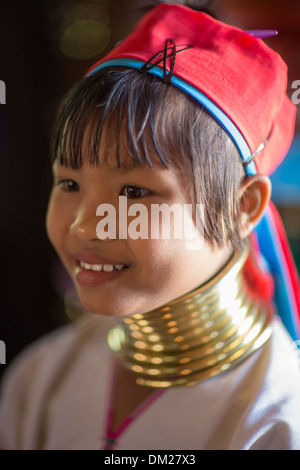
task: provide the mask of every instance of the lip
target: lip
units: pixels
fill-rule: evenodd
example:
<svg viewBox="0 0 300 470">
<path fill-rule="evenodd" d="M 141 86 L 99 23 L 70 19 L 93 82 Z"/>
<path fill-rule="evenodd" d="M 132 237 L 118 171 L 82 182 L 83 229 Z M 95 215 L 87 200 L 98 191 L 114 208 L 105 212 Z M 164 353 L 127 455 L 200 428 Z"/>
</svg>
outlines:
<svg viewBox="0 0 300 470">
<path fill-rule="evenodd" d="M 124 264 L 128 266 L 129 266 L 129 263 L 125 262 L 124 260 L 120 260 L 105 258 L 99 255 L 93 253 L 80 251 L 82 252 L 77 252 L 73 254 L 74 259 L 79 262 L 81 261 L 90 264 L 105 264 L 120 265 Z"/>
<path fill-rule="evenodd" d="M 76 252 L 73 256 L 76 261 L 75 276 L 77 283 L 83 286 L 90 287 L 94 287 L 113 280 L 123 275 L 129 270 L 127 268 L 117 271 L 106 272 L 104 271 L 94 271 L 85 269 L 79 265 L 80 261 L 90 264 L 101 264 L 124 265 L 129 265 L 123 261 L 118 260 L 114 260 L 100 256 L 99 255 L 87 252 Z"/>
</svg>

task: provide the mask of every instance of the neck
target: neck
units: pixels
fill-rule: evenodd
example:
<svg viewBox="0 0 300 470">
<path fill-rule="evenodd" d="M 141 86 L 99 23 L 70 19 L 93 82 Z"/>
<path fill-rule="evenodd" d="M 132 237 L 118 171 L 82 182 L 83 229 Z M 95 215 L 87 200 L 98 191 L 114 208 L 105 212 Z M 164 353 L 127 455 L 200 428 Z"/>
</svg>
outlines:
<svg viewBox="0 0 300 470">
<path fill-rule="evenodd" d="M 267 341 L 271 333 L 271 322 L 273 310 L 270 299 L 258 294 L 246 272 L 245 263 L 249 256 L 249 247 L 239 252 L 235 253 L 223 269 L 212 279 L 193 291 L 161 307 L 146 313 L 120 319 L 119 324 L 109 332 L 108 341 L 111 348 L 119 353 L 124 366 L 136 374 L 138 384 L 159 388 L 182 386 L 190 386 L 230 370 L 251 355 Z"/>
</svg>

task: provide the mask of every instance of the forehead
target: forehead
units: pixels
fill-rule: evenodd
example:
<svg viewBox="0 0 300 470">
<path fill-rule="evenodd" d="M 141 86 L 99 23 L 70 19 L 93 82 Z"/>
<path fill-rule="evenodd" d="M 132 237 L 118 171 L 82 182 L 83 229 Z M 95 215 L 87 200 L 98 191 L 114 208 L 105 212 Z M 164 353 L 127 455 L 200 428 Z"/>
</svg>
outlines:
<svg viewBox="0 0 300 470">
<path fill-rule="evenodd" d="M 60 161 L 60 159 L 55 159 L 52 166 L 54 171 L 59 171 L 59 169 L 64 169 L 74 171 L 77 173 L 85 172 L 86 170 L 91 171 L 95 170 L 94 174 L 99 173 L 105 173 L 108 175 L 125 175 L 132 176 L 147 175 L 151 178 L 155 176 L 160 177 L 160 176 L 171 177 L 175 179 L 183 179 L 187 177 L 185 172 L 183 169 L 173 165 L 169 165 L 168 167 L 162 165 L 156 155 L 154 155 L 151 162 L 151 166 L 146 163 L 147 162 L 136 163 L 126 151 L 121 154 L 120 162 L 117 161 L 114 150 L 106 150 L 105 155 L 97 164 L 89 162 L 88 156 L 83 151 L 83 157 L 82 164 L 75 168 L 67 163 Z"/>
<path fill-rule="evenodd" d="M 119 123 L 116 118 L 106 119 L 102 124 L 98 122 L 97 117 L 90 115 L 87 121 L 80 124 L 79 128 L 75 132 L 72 124 L 67 121 L 60 143 L 57 148 L 56 158 L 62 164 L 76 169 L 85 164 L 92 166 L 96 166 L 112 168 L 121 168 L 128 169 L 147 166 L 150 168 L 160 166 L 164 168 L 175 167 L 183 169 L 181 158 L 175 150 L 171 151 L 167 149 L 168 145 L 160 142 L 158 135 L 153 138 L 147 124 L 139 134 L 137 129 L 131 127 L 126 116 Z"/>
<path fill-rule="evenodd" d="M 116 152 L 115 147 L 108 148 L 101 150 L 101 155 L 98 164 L 90 163 L 87 155 L 83 151 L 83 158 L 82 163 L 79 167 L 73 168 L 58 159 L 54 160 L 53 167 L 54 174 L 60 173 L 60 169 L 71 169 L 71 171 L 80 174 L 83 178 L 87 178 L 96 181 L 103 178 L 113 181 L 120 181 L 127 182 L 136 186 L 140 185 L 146 187 L 155 183 L 156 189 L 162 188 L 167 184 L 169 188 L 178 189 L 179 192 L 189 193 L 192 186 L 193 186 L 185 170 L 172 164 L 167 167 L 162 164 L 154 152 L 152 158 L 150 167 L 146 162 L 136 163 L 126 149 L 121 146 L 120 150 L 121 158 L 119 163 L 116 158 Z"/>
</svg>

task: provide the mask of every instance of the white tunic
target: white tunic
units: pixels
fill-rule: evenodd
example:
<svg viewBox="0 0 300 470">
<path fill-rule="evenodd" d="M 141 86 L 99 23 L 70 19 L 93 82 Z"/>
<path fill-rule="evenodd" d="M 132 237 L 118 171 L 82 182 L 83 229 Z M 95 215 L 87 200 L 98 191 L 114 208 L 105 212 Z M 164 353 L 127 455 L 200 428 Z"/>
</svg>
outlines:
<svg viewBox="0 0 300 470">
<path fill-rule="evenodd" d="M 271 340 L 243 363 L 231 371 L 192 387 L 182 387 L 166 390 L 134 420 L 118 439 L 115 449 L 148 450 L 245 449 L 300 449 L 300 376 L 297 350 L 279 321 L 275 321 Z M 113 354 L 107 346 L 106 337 L 111 322 L 95 317 L 77 325 L 69 325 L 49 334 L 32 345 L 16 359 L 14 365 L 9 368 L 3 382 L 0 405 L 0 449 L 69 449 L 95 450 L 103 447 L 112 371 Z"/>
</svg>

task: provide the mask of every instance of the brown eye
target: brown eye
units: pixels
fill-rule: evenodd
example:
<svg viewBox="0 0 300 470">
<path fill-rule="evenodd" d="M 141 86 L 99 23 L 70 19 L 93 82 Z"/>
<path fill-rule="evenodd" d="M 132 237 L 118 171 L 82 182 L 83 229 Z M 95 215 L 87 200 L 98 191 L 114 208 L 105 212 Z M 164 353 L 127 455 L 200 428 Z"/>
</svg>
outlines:
<svg viewBox="0 0 300 470">
<path fill-rule="evenodd" d="M 79 185 L 73 180 L 69 179 L 65 179 L 58 182 L 58 186 L 63 190 L 67 192 L 70 192 L 79 191 Z"/>
<path fill-rule="evenodd" d="M 136 199 L 141 198 L 147 195 L 150 191 L 146 189 L 134 186 L 127 185 L 129 186 L 125 186 L 122 190 L 122 194 L 126 196 L 130 199 Z"/>
</svg>

